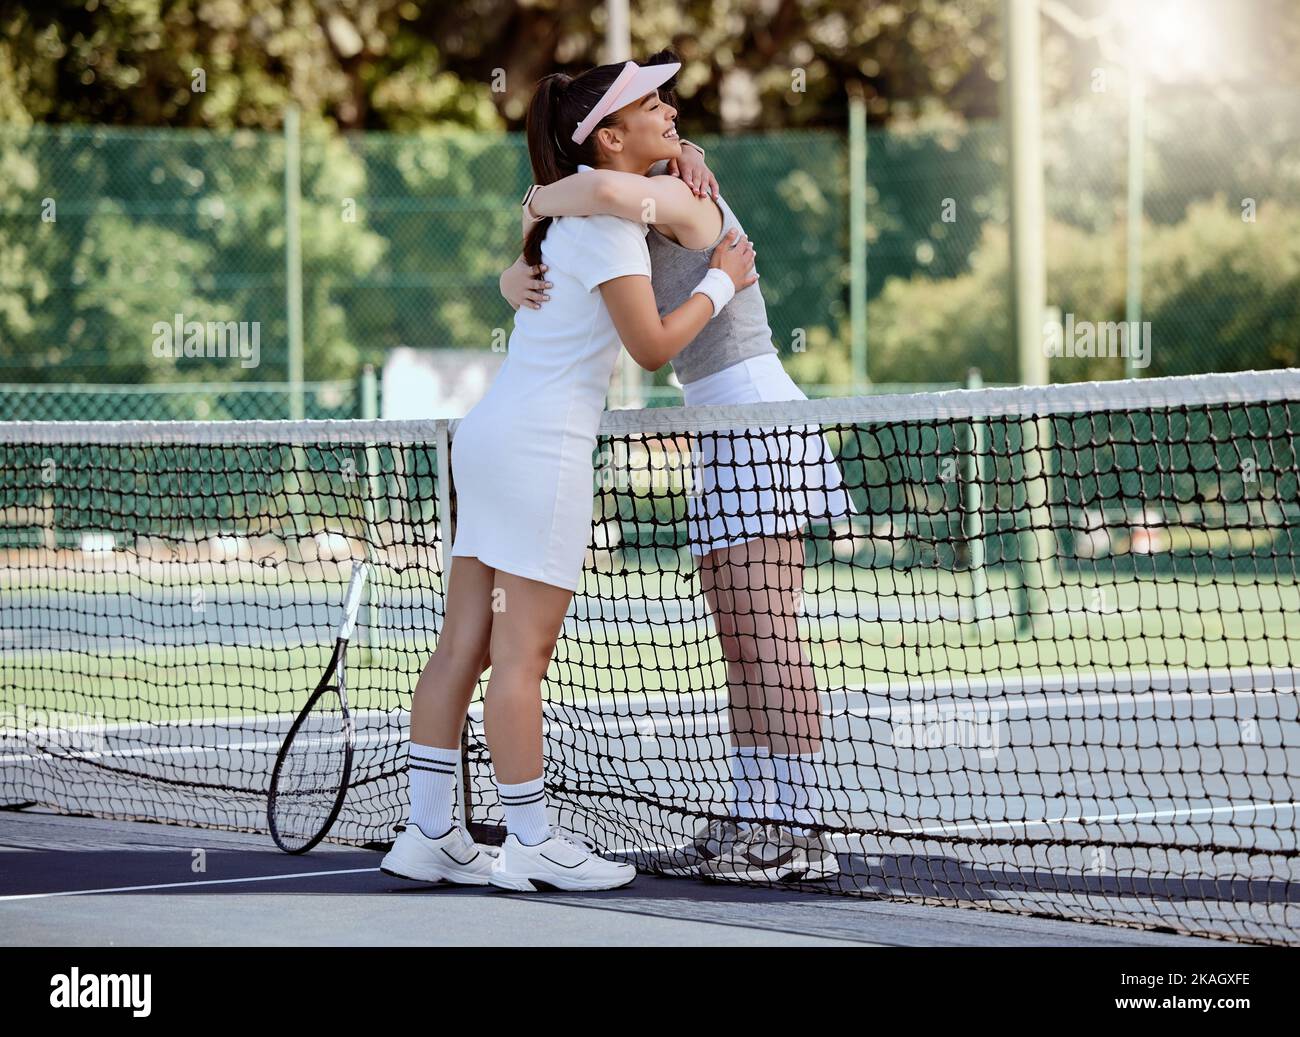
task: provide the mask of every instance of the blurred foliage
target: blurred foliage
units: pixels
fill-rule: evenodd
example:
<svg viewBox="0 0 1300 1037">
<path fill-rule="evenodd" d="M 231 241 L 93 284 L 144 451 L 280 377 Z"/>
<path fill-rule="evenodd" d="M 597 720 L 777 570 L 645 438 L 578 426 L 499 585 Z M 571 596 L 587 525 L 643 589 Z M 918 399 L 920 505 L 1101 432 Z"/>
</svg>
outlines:
<svg viewBox="0 0 1300 1037">
<path fill-rule="evenodd" d="M 30 127 L 0 129 L 0 173 L 8 184 L 0 234 L 0 379 L 95 381 L 275 380 L 285 373 L 284 139 L 272 133 Z M 346 379 L 396 346 L 493 348 L 505 344 L 512 317 L 495 284 L 518 247 L 517 201 L 529 176 L 523 142 L 517 134 L 451 132 L 335 134 L 317 128 L 302 141 L 304 310 L 308 377 Z M 1152 321 L 1156 355 L 1150 374 L 1293 364 L 1300 337 L 1300 289 L 1294 216 L 1300 183 L 1291 143 L 1300 137 L 1300 100 L 1290 91 L 1230 94 L 1179 92 L 1149 98 L 1143 246 L 1143 317 Z M 974 365 L 991 381 L 1014 381 L 1003 134 L 996 123 L 963 128 L 871 130 L 867 137 L 869 375 L 875 382 L 960 382 Z M 757 135 L 701 138 L 728 200 L 760 248 L 763 290 L 776 343 L 795 379 L 807 386 L 850 384 L 847 312 L 847 145 L 839 133 L 790 131 Z M 1125 316 L 1127 230 L 1125 213 L 1124 106 L 1112 95 L 1087 98 L 1045 120 L 1048 302 L 1079 320 L 1109 323 Z M 180 312 L 190 319 L 262 321 L 262 367 L 248 372 L 227 360 L 154 358 L 149 348 L 152 324 Z M 1056 378 L 1109 377 L 1123 364 L 1058 360 Z M 1198 130 L 1208 125 L 1223 143 L 1213 147 Z"/>
<path fill-rule="evenodd" d="M 50 0 L 41 4 L 0 3 L 5 43 L 0 49 L 0 120 L 274 128 L 287 102 L 343 128 L 406 130 L 434 124 L 518 128 L 534 81 L 556 68 L 573 72 L 603 61 L 604 6 L 596 0 L 470 0 L 418 3 L 407 0 L 133 0 L 129 2 Z M 842 125 L 845 82 L 861 80 L 871 101 L 874 119 L 932 104 L 976 118 L 995 112 L 999 0 L 925 0 L 866 3 L 858 0 L 689 0 L 632 4 L 631 36 L 635 55 L 675 44 L 686 59 L 680 89 L 699 124 L 732 128 Z"/>
<path fill-rule="evenodd" d="M 34 127 L 0 130 L 0 168 L 20 190 L 10 190 L 0 222 L 0 280 L 0 381 L 5 367 L 30 380 L 184 381 L 282 378 L 286 370 L 284 139 L 275 134 Z M 519 249 L 518 200 L 530 178 L 526 151 L 520 135 L 451 133 L 338 135 L 316 132 L 301 141 L 304 342 L 310 378 L 349 377 L 363 361 L 379 364 L 394 346 L 493 348 L 508 337 L 512 313 L 497 291 L 498 275 Z M 704 139 L 714 168 L 751 235 L 764 242 L 764 293 L 775 338 L 786 348 L 843 313 L 845 145 L 834 133 L 792 132 L 744 138 Z M 180 312 L 188 320 L 244 320 L 261 322 L 261 368 L 247 372 L 228 359 L 153 357 L 151 328 Z"/>
<path fill-rule="evenodd" d="M 1300 366 L 1300 204 L 1273 203 L 1259 211 L 1257 223 L 1244 223 L 1239 210 L 1221 197 L 1192 204 L 1184 220 L 1170 225 L 1148 225 L 1143 270 L 1145 288 L 1142 319 L 1151 323 L 1152 361 L 1143 374 L 1153 376 Z M 962 364 L 979 367 L 988 381 L 1015 381 L 1015 357 L 1009 350 L 1008 244 L 1005 229 L 989 226 L 967 273 L 940 280 L 923 275 L 891 280 L 869 307 L 872 377 L 882 381 L 929 381 L 937 370 L 956 378 Z M 1125 319 L 1125 270 L 1107 257 L 1123 253 L 1124 227 L 1092 235 L 1053 220 L 1047 230 L 1050 256 L 1070 258 L 1069 266 L 1049 265 L 1048 299 L 1076 321 L 1113 322 Z M 1053 382 L 1124 377 L 1123 359 L 1064 357 L 1050 361 Z"/>
<path fill-rule="evenodd" d="M 1007 236 L 1004 228 L 988 226 L 966 272 L 940 280 L 924 274 L 888 279 L 882 292 L 869 303 L 867 319 L 871 377 L 878 381 L 929 382 L 944 374 L 954 378 L 972 366 L 980 368 L 987 381 L 1015 380 L 1009 297 Z"/>
<path fill-rule="evenodd" d="M 321 4 L 306 0 L 103 0 L 51 0 L 42 4 L 4 3 L 0 12 L 6 43 L 0 50 L 0 119 L 7 121 L 90 122 L 158 126 L 273 128 L 280 124 L 285 105 L 296 102 L 311 119 L 321 118 L 343 128 L 458 124 L 479 129 L 499 125 L 487 83 L 462 77 L 446 66 L 439 43 L 421 28 L 422 5 L 386 0 Z M 447 5 L 428 5 L 447 16 Z"/>
<path fill-rule="evenodd" d="M 511 324 L 495 280 L 518 246 L 517 202 L 529 175 L 517 128 L 533 81 L 556 68 L 576 71 L 602 58 L 604 7 L 595 0 L 416 2 L 409 0 L 47 0 L 39 5 L 0 1 L 0 366 L 29 380 L 192 381 L 232 377 L 229 363 L 153 358 L 148 328 L 171 315 L 262 321 L 262 369 L 237 378 L 282 378 L 286 339 L 283 109 L 292 102 L 303 111 L 302 208 L 305 337 L 309 378 L 345 378 L 395 345 L 493 347 Z M 868 341 L 872 380 L 959 380 L 973 363 L 992 381 L 1015 379 L 1006 254 L 1005 144 L 998 111 L 1001 0 L 645 0 L 632 6 L 633 53 L 674 45 L 682 54 L 682 127 L 705 144 L 726 196 L 757 243 L 773 334 L 794 376 L 806 384 L 848 383 L 846 95 L 852 83 L 868 101 Z M 1299 195 L 1300 67 L 1300 6 L 1289 0 L 1242 0 L 1219 28 L 1239 60 L 1203 69 L 1215 86 L 1150 85 L 1145 169 L 1144 313 L 1171 344 L 1152 371 L 1267 366 L 1293 358 L 1300 327 L 1291 215 Z M 1050 303 L 1086 319 L 1115 320 L 1124 314 L 1127 86 L 1105 33 L 1104 0 L 1043 0 L 1043 43 Z M 1259 207 L 1255 224 L 1240 221 L 1243 199 Z"/>
<path fill-rule="evenodd" d="M 0 371 L 37 369 L 37 378 L 131 382 L 274 377 L 283 376 L 286 339 L 283 141 L 278 135 L 242 131 L 232 134 L 146 130 L 29 127 L 0 129 L 0 174 L 8 183 L 0 229 L 0 254 L 17 258 L 0 266 Z M 337 199 L 361 192 L 366 171 L 345 140 L 331 136 L 303 149 L 301 225 L 304 279 L 309 291 L 309 366 L 313 379 L 354 375 L 360 362 L 357 333 L 349 327 L 342 301 L 319 289 L 342 278 L 355 279 L 375 267 L 387 246 L 383 239 L 362 224 L 344 224 Z M 152 350 L 154 324 L 180 314 L 187 320 L 260 322 L 262 369 L 246 371 L 229 359 L 157 358 Z"/>
<path fill-rule="evenodd" d="M 0 1 L 0 121 L 85 122 L 157 126 L 274 128 L 286 103 L 342 129 L 409 130 L 436 125 L 518 129 L 534 81 L 554 69 L 575 72 L 604 60 L 605 10 L 599 0 L 42 0 L 40 4 Z M 861 84 L 875 125 L 952 114 L 967 120 L 996 117 L 1004 65 L 1001 50 L 1001 0 L 641 0 L 631 5 L 631 41 L 634 56 L 674 45 L 685 60 L 680 85 L 686 130 L 844 126 L 846 84 Z M 1212 0 L 1181 0 L 1206 7 L 1222 23 L 1215 31 L 1232 44 L 1235 66 L 1216 55 L 1218 72 L 1263 82 L 1299 83 L 1300 9 L 1292 0 L 1236 0 L 1229 16 Z M 1044 98 L 1051 107 L 1114 57 L 1116 28 L 1104 19 L 1112 0 L 1043 0 Z"/>
<path fill-rule="evenodd" d="M 1205 88 L 1153 91 L 1147 103 L 1141 274 L 1141 317 L 1152 324 L 1152 375 L 1267 368 L 1300 363 L 1300 247 L 1294 237 L 1300 197 L 1300 170 L 1295 143 L 1300 137 L 1300 94 L 1294 90 Z M 960 131 L 894 131 L 869 134 L 868 169 L 869 224 L 867 329 L 870 376 L 875 382 L 961 380 L 968 366 L 980 367 L 987 381 L 1018 381 L 1012 329 L 1005 188 L 1000 173 L 1004 144 L 998 127 L 973 127 Z M 1125 319 L 1127 280 L 1127 107 L 1122 86 L 1061 107 L 1044 118 L 1048 304 L 1080 321 L 1111 322 Z M 1122 359 L 1054 358 L 1051 378 L 1064 381 L 1123 376 Z M 843 327 L 825 341 L 824 349 L 841 358 L 848 355 L 848 329 Z M 954 223 L 940 217 L 945 198 L 953 200 Z"/>
</svg>

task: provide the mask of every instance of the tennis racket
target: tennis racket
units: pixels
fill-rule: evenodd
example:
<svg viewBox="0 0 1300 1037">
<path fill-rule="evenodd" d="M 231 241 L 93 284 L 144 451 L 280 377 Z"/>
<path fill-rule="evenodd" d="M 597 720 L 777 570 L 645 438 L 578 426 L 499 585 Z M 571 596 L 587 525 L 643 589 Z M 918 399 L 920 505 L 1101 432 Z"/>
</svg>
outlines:
<svg viewBox="0 0 1300 1037">
<path fill-rule="evenodd" d="M 357 565 L 353 571 L 333 652 L 322 678 L 288 732 L 278 754 L 268 796 L 268 819 L 272 837 L 279 848 L 290 854 L 304 853 L 316 845 L 328 832 L 339 813 L 348 788 L 354 752 L 355 730 L 346 695 L 346 653 L 364 592 L 367 575 L 366 565 Z"/>
</svg>

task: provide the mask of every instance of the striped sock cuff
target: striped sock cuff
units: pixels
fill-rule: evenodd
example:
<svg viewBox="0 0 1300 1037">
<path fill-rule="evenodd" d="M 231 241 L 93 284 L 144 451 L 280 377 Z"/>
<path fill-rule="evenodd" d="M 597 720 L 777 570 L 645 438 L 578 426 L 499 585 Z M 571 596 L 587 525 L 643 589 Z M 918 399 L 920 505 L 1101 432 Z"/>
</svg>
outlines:
<svg viewBox="0 0 1300 1037">
<path fill-rule="evenodd" d="M 412 742 L 409 746 L 409 765 L 412 769 L 437 773 L 447 773 L 454 774 L 458 772 L 461 760 L 461 751 L 459 747 L 448 749 L 438 747 L 422 745 Z"/>
<path fill-rule="evenodd" d="M 412 743 L 408 746 L 408 755 L 410 811 L 408 821 L 429 837 L 437 838 L 445 834 L 452 826 L 456 792 L 460 775 L 460 748 L 449 749 Z"/>
<path fill-rule="evenodd" d="M 526 845 L 536 845 L 549 839 L 551 834 L 547 818 L 547 803 L 543 776 L 531 781 L 514 784 L 497 783 L 498 794 L 505 816 L 507 830 Z"/>
</svg>

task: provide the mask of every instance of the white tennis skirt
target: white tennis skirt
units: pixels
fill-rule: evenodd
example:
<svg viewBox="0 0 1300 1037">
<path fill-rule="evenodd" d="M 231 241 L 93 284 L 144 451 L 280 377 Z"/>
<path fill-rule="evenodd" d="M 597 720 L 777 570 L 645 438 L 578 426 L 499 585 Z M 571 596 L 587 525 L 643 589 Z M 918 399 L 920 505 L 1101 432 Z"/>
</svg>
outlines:
<svg viewBox="0 0 1300 1037">
<path fill-rule="evenodd" d="M 815 522 L 828 522 L 853 513 L 852 501 L 842 484 L 842 475 L 824 436 L 816 426 L 790 426 L 699 433 L 693 490 L 687 502 L 691 551 L 697 556 L 767 536 L 794 534 Z M 776 353 L 754 357 L 682 386 L 686 406 L 706 406 L 804 400 L 808 399 L 785 371 Z"/>
</svg>

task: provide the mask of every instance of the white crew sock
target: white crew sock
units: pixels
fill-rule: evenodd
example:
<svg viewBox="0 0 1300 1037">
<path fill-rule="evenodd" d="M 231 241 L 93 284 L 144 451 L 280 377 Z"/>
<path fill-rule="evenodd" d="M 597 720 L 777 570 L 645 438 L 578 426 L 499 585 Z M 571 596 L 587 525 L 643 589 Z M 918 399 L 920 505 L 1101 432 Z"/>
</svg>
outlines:
<svg viewBox="0 0 1300 1037">
<path fill-rule="evenodd" d="M 497 784 L 499 798 L 504 811 L 507 831 L 526 845 L 536 845 L 546 841 L 552 836 L 547 817 L 547 802 L 544 787 L 544 780 L 541 776 L 531 781 L 515 784 Z"/>
<path fill-rule="evenodd" d="M 740 820 L 753 820 L 766 816 L 766 810 L 771 794 L 769 787 L 770 750 L 763 746 L 729 746 L 728 757 L 734 791 L 733 815 Z"/>
<path fill-rule="evenodd" d="M 427 837 L 440 838 L 452 828 L 453 805 L 456 795 L 461 759 L 460 747 L 448 749 L 417 744 L 412 741 L 409 745 L 409 783 L 410 809 L 408 824 L 414 825 Z"/>
<path fill-rule="evenodd" d="M 797 825 L 815 824 L 819 820 L 813 806 L 821 803 L 821 790 L 824 786 L 823 771 L 823 753 L 819 751 L 811 754 L 772 754 L 777 810 L 782 819 Z"/>
<path fill-rule="evenodd" d="M 765 747 L 759 758 L 760 767 L 764 781 L 764 789 L 763 804 L 761 816 L 765 818 L 775 818 L 777 809 L 777 796 L 775 778 L 775 768 L 770 747 Z"/>
</svg>

